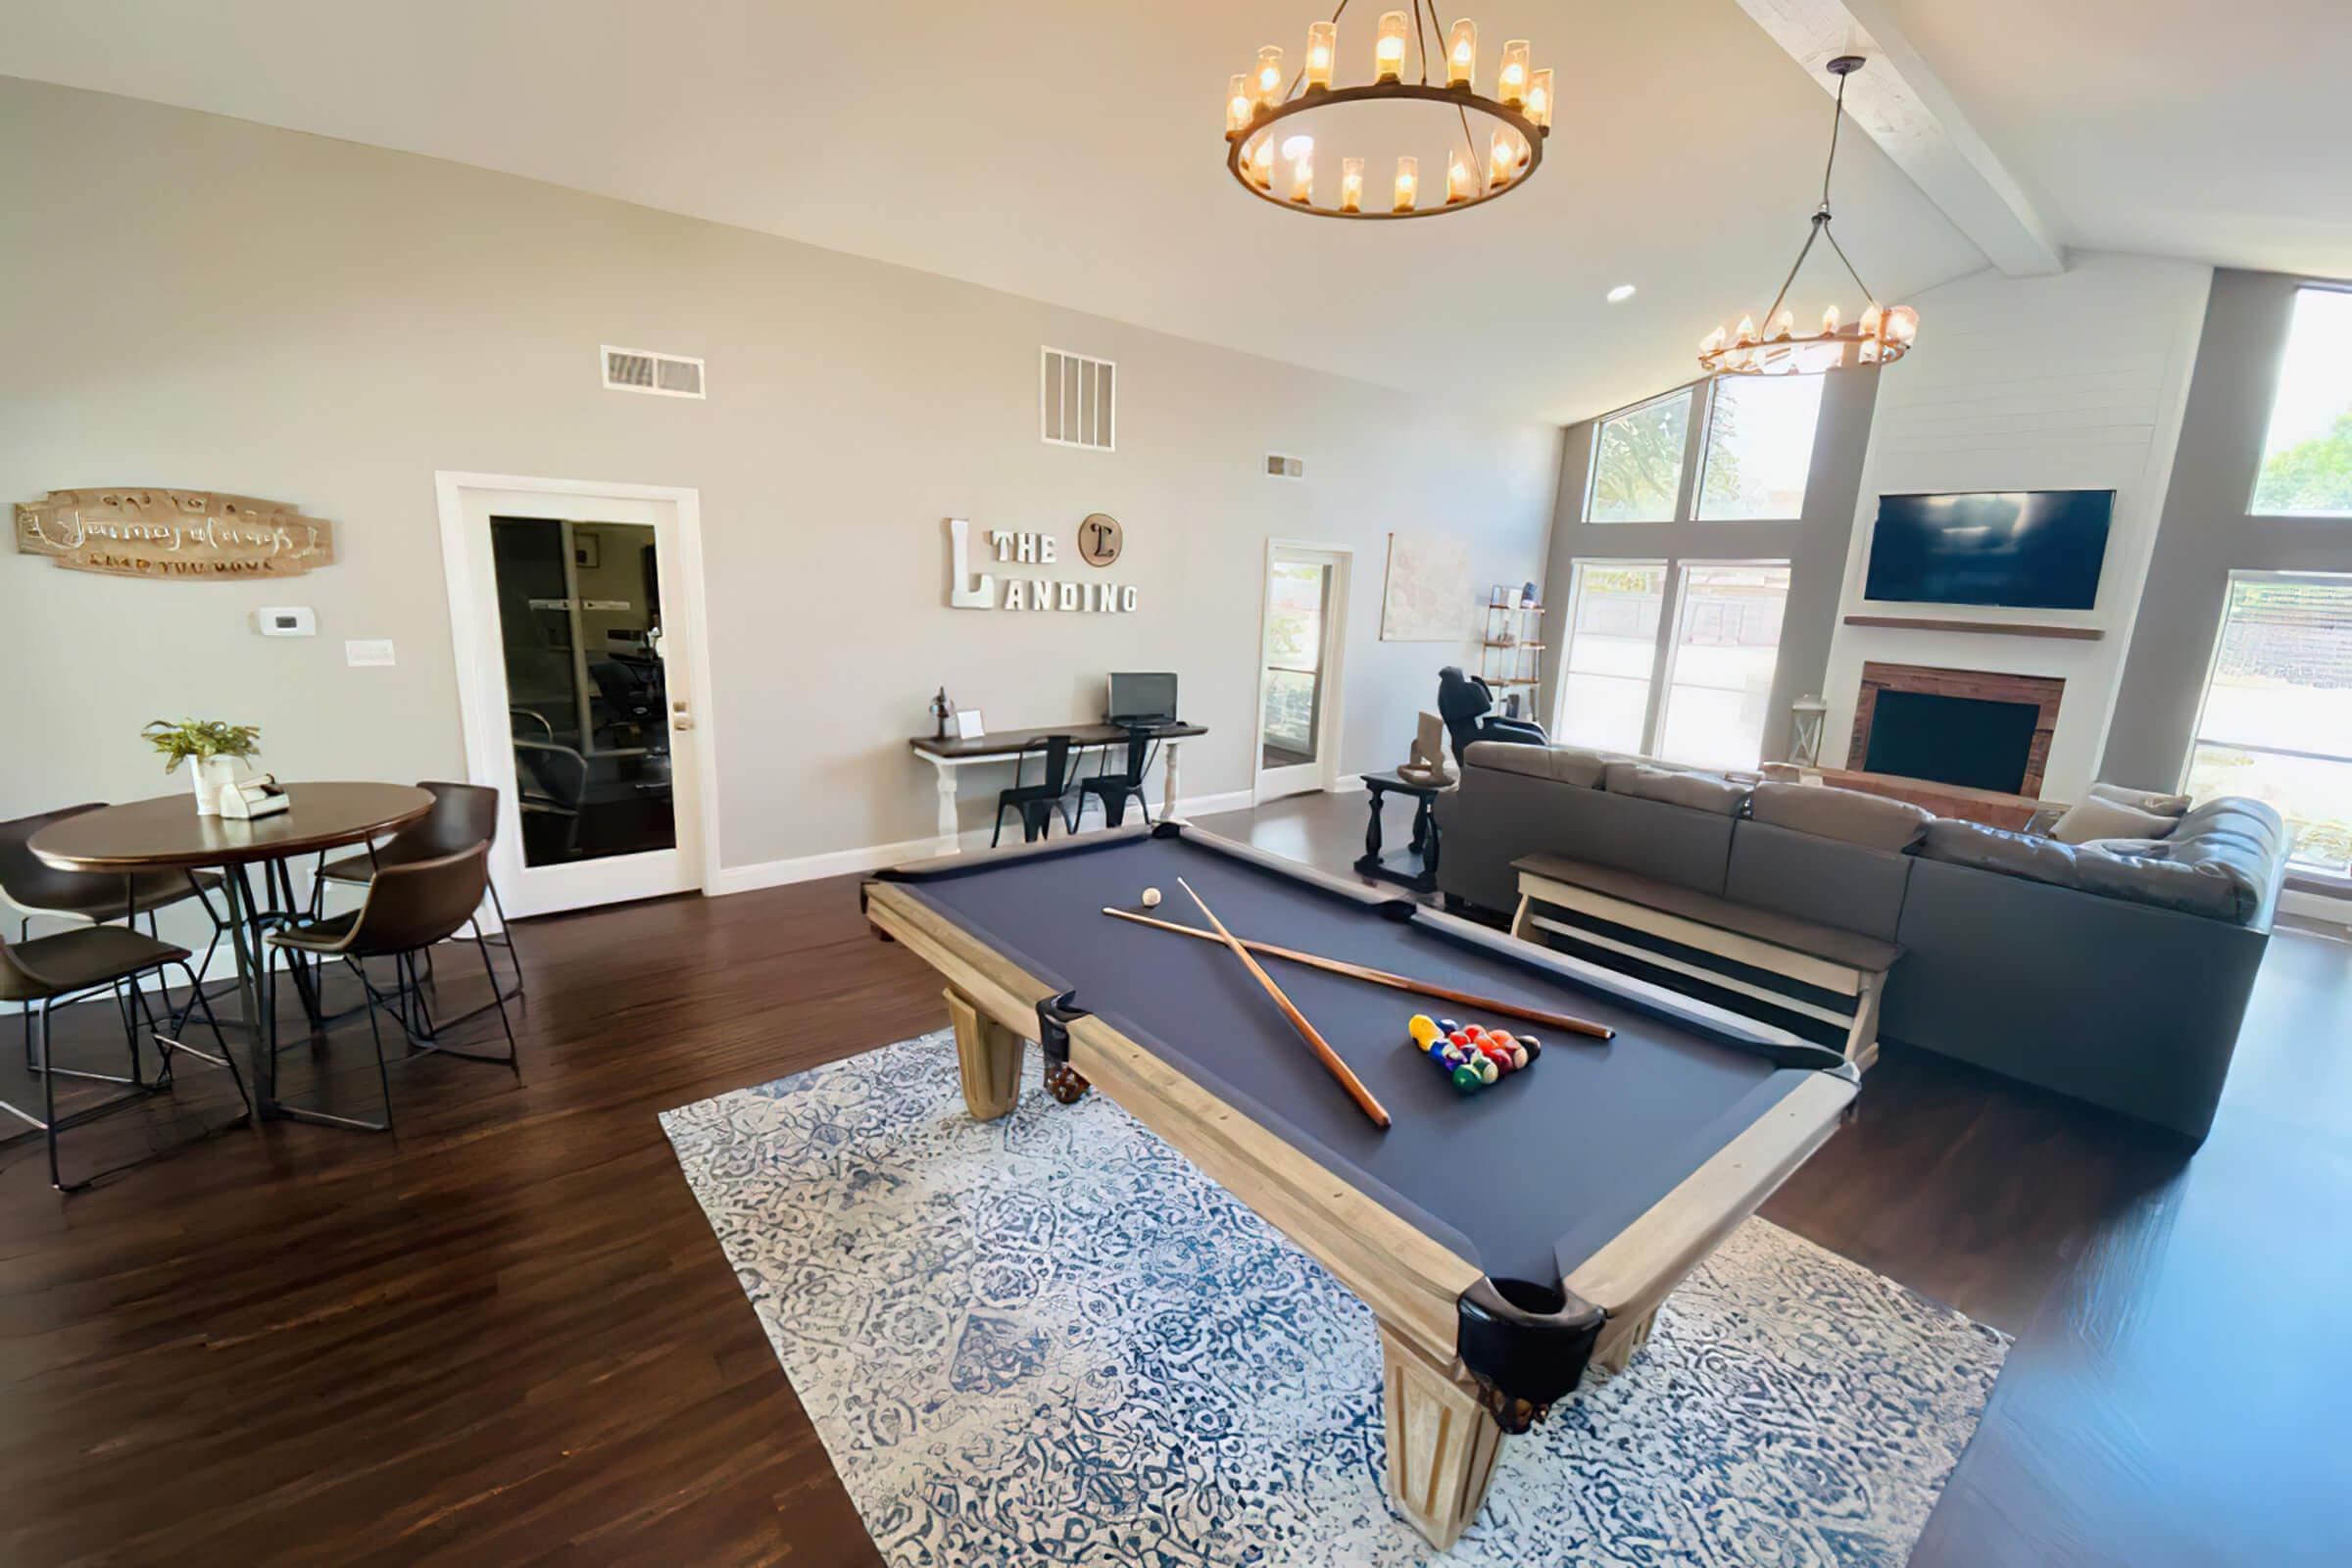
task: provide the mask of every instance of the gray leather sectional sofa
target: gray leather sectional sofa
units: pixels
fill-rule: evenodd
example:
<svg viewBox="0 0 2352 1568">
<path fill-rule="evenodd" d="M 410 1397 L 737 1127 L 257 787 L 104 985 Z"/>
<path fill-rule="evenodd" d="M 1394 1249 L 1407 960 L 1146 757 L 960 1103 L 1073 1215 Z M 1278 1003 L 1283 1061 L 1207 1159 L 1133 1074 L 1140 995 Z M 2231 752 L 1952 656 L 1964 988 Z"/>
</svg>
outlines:
<svg viewBox="0 0 2352 1568">
<path fill-rule="evenodd" d="M 2210 1127 L 2276 908 L 2288 844 L 2279 817 L 2260 802 L 2224 798 L 2186 811 L 2161 841 L 2075 845 L 1936 817 L 1910 804 L 1845 790 L 1704 773 L 1572 748 L 1481 743 L 1468 748 L 1461 784 L 1436 806 L 1444 842 L 1439 888 L 1450 898 L 1505 914 L 1518 901 L 1513 859 L 1539 852 L 1901 946 L 1886 986 L 1881 1038 L 1945 1054 L 2201 1139 Z"/>
</svg>

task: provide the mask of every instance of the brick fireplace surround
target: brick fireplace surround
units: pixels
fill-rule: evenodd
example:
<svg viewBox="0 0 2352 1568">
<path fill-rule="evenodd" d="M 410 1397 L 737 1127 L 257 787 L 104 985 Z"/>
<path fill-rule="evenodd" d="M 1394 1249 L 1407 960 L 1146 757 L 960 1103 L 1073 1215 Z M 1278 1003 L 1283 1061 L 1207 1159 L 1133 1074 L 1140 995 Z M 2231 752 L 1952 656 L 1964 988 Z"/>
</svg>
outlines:
<svg viewBox="0 0 2352 1568">
<path fill-rule="evenodd" d="M 1858 767 L 1869 755 L 1869 738 L 1879 692 L 1890 691 L 2035 705 L 2037 713 L 2019 796 L 2038 798 L 2065 681 L 2061 678 L 1868 662 L 1864 663 L 1848 753 L 1849 766 Z"/>
</svg>

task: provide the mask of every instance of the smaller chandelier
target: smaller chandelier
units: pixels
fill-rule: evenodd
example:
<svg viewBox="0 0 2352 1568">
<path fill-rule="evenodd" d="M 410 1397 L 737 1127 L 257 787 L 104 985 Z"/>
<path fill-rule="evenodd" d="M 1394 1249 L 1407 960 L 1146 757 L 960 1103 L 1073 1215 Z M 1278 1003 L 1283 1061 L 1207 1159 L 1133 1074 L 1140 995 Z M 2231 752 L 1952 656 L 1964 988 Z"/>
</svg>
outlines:
<svg viewBox="0 0 2352 1568">
<path fill-rule="evenodd" d="M 1373 37 L 1371 82 L 1336 86 L 1340 21 L 1348 3 L 1342 0 L 1330 20 L 1309 24 L 1303 65 L 1286 85 L 1281 46 L 1263 45 L 1253 70 L 1232 76 L 1227 95 L 1225 132 L 1228 171 L 1250 193 L 1289 210 L 1319 217 L 1364 220 L 1413 219 L 1466 210 L 1518 188 L 1539 166 L 1552 120 L 1554 72 L 1533 69 L 1527 40 L 1507 40 L 1497 63 L 1494 97 L 1477 91 L 1478 42 L 1475 23 L 1461 19 L 1440 39 L 1433 0 L 1415 0 L 1411 14 L 1395 10 L 1381 15 Z M 1281 135 L 1280 122 L 1327 106 L 1369 101 L 1398 102 L 1429 101 L 1454 109 L 1462 138 L 1445 154 L 1444 203 L 1423 205 L 1419 158 L 1399 155 L 1388 190 L 1367 190 L 1365 159 L 1342 158 L 1336 202 L 1317 200 L 1315 138 L 1302 130 Z M 1444 63 L 1446 85 L 1430 80 L 1433 53 Z M 1418 53 L 1418 80 L 1406 81 L 1408 56 Z M 1471 129 L 1474 113 L 1489 131 L 1483 144 Z"/>
<path fill-rule="evenodd" d="M 1919 314 L 1909 306 L 1883 307 L 1872 294 L 1831 231 L 1830 180 L 1835 161 L 1846 78 L 1866 64 L 1862 56 L 1842 56 L 1829 62 L 1827 69 L 1839 79 L 1820 204 L 1811 219 L 1812 229 L 1759 327 L 1753 316 L 1743 316 L 1736 327 L 1716 326 L 1698 345 L 1698 362 L 1703 370 L 1718 374 L 1770 374 L 1818 373 L 1849 367 L 1892 364 L 1906 355 L 1917 335 Z M 1855 321 L 1845 322 L 1838 306 L 1828 307 L 1817 333 L 1797 334 L 1793 312 L 1783 308 L 1786 298 L 1815 242 L 1825 238 L 1863 295 L 1867 307 Z"/>
</svg>

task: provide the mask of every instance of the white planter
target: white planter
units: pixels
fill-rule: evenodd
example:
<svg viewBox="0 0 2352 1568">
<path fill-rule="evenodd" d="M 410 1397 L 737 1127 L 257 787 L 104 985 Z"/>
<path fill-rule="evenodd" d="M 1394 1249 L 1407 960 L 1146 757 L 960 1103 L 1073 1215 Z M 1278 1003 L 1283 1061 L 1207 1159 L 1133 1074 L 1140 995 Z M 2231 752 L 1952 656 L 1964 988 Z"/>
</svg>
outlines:
<svg viewBox="0 0 2352 1568">
<path fill-rule="evenodd" d="M 219 801 L 221 790 L 237 781 L 240 766 L 234 759 L 218 757 L 207 759 L 190 758 L 197 812 L 201 816 L 216 816 L 220 814 Z"/>
</svg>

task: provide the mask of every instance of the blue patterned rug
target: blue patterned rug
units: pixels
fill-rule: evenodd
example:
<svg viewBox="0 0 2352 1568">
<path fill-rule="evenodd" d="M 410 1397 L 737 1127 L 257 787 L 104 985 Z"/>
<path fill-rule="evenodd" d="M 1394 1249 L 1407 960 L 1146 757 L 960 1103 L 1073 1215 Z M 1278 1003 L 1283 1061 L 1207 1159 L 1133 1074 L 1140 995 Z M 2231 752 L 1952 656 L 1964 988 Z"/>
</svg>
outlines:
<svg viewBox="0 0 2352 1568">
<path fill-rule="evenodd" d="M 668 1112 L 662 1119 L 691 1184 L 875 1544 L 894 1565 L 1412 1564 L 1901 1564 L 1976 1426 L 2007 1349 L 2006 1338 L 1761 1220 L 1750 1220 L 1674 1295 L 1628 1373 L 1594 1376 L 1532 1433 L 1506 1443 L 1485 1513 L 1443 1558 L 1385 1503 L 1379 1352 L 1369 1312 L 1316 1264 L 1100 1094 L 1060 1107 L 1036 1086 L 1034 1051 L 1017 1110 L 986 1125 L 964 1113 L 952 1039 L 945 1032 Z"/>
</svg>

